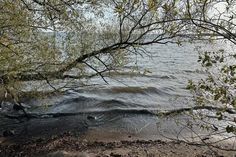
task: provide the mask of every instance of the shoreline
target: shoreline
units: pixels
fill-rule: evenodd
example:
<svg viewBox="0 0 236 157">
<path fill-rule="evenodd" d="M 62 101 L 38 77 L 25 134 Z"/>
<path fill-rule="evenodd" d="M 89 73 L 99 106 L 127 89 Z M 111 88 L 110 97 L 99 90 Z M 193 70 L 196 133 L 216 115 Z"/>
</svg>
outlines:
<svg viewBox="0 0 236 157">
<path fill-rule="evenodd" d="M 38 121 L 27 121 L 25 131 L 21 122 L 19 127 L 24 130 L 15 130 L 15 135 L 8 137 L 0 137 L 0 157 L 29 157 L 33 156 L 38 157 L 88 157 L 157 157 L 204 157 L 235 157 L 236 151 L 225 151 L 217 149 L 213 147 L 208 147 L 206 143 L 216 140 L 221 141 L 215 137 L 213 138 L 200 133 L 196 130 L 198 134 L 195 137 L 202 135 L 201 137 L 205 138 L 202 144 L 196 143 L 202 140 L 201 139 L 187 143 L 183 141 L 172 139 L 181 139 L 182 135 L 184 139 L 189 138 L 185 141 L 191 141 L 193 137 L 191 135 L 188 129 L 183 130 L 187 126 L 177 125 L 176 120 L 180 119 L 182 123 L 186 115 L 180 115 L 163 119 L 159 119 L 158 125 L 156 118 L 153 122 L 153 125 L 141 125 L 139 122 L 139 126 L 143 126 L 137 131 L 131 130 L 122 131 L 122 128 L 111 127 L 110 123 L 100 128 L 95 125 L 87 125 L 90 123 L 94 122 L 94 119 L 88 120 L 88 117 L 84 115 L 83 117 L 73 117 L 73 122 L 72 119 L 52 119 L 56 121 L 47 122 L 47 119 L 42 119 Z M 220 147 L 223 147 L 227 149 L 236 149 L 236 144 L 220 142 L 216 144 Z M 174 134 L 171 129 L 182 131 Z M 86 156 L 80 156 L 78 155 L 85 152 Z M 122 121 L 118 124 L 123 124 L 127 121 Z"/>
<path fill-rule="evenodd" d="M 0 157 L 9 157 L 13 156 L 22 157 L 40 156 L 51 157 L 110 157 L 143 157 L 141 156 L 154 157 L 162 156 L 169 157 L 222 157 L 234 157 L 236 154 L 236 152 L 230 151 L 225 151 L 206 146 L 199 144 L 194 143 L 190 144 L 182 141 L 160 140 L 142 140 L 131 137 L 124 140 L 99 140 L 89 141 L 85 139 L 80 138 L 69 133 L 65 133 L 60 135 L 44 138 L 40 138 L 19 143 L 16 143 L 10 140 L 2 143 L 0 141 Z M 230 145 L 224 147 L 229 149 Z"/>
</svg>

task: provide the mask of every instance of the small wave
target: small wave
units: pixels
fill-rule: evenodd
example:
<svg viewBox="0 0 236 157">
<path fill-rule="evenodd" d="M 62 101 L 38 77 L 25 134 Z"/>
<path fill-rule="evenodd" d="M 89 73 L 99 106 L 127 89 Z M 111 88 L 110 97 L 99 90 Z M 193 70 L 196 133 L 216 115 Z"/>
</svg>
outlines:
<svg viewBox="0 0 236 157">
<path fill-rule="evenodd" d="M 178 78 L 173 75 L 161 75 L 163 76 L 159 75 L 153 75 L 149 77 L 153 77 L 163 79 L 176 79 Z"/>
<path fill-rule="evenodd" d="M 200 74 L 204 74 L 207 73 L 201 70 L 196 69 L 198 70 L 183 70 L 183 72 L 188 73 L 195 73 Z"/>
<path fill-rule="evenodd" d="M 143 93 L 149 88 L 135 87 L 114 87 L 110 89 L 112 90 L 111 91 L 114 93 Z"/>
<path fill-rule="evenodd" d="M 164 91 L 172 91 L 172 92 L 176 91 L 176 88 L 172 86 L 167 86 L 169 87 L 162 87 L 161 90 Z"/>
<path fill-rule="evenodd" d="M 57 103 L 50 106 L 49 105 L 48 111 L 58 112 L 58 111 L 62 112 L 61 111 L 66 112 L 76 110 L 76 111 L 81 110 L 79 111 L 86 109 L 86 108 L 89 110 L 94 109 L 98 110 L 103 109 L 109 109 L 117 107 L 119 108 L 121 107 L 125 108 L 129 108 L 142 107 L 142 106 L 143 105 L 132 102 L 128 102 L 120 100 L 112 99 L 105 99 L 102 97 L 83 96 L 77 96 L 79 97 L 69 98 L 65 99 L 61 101 L 58 101 Z"/>
<path fill-rule="evenodd" d="M 79 96 L 79 97 L 72 98 L 68 98 L 59 103 L 61 104 L 65 104 L 78 103 L 79 102 L 84 103 L 90 101 L 91 102 L 92 101 L 96 101 L 96 99 L 94 98 L 90 98 L 92 97 L 88 98 L 83 96 Z"/>
<path fill-rule="evenodd" d="M 95 105 L 97 107 L 95 108 L 100 108 L 101 110 L 101 108 L 105 109 L 105 108 L 107 109 L 119 107 L 117 108 L 123 108 L 121 107 L 129 109 L 130 108 L 143 107 L 143 105 L 135 103 L 127 102 L 126 102 L 119 100 L 112 99 L 110 100 L 105 100 L 100 102 Z"/>
<path fill-rule="evenodd" d="M 111 90 L 112 93 L 126 93 L 141 94 L 147 94 L 154 93 L 160 95 L 167 95 L 169 94 L 161 90 L 156 88 L 157 87 L 141 87 L 135 86 L 131 86 L 129 87 L 112 87 Z"/>
<path fill-rule="evenodd" d="M 126 76 L 133 77 L 142 76 L 146 76 L 146 75 L 139 72 L 134 72 L 130 71 L 124 72 L 125 71 L 121 72 L 117 71 L 111 71 L 113 72 L 108 72 L 103 75 L 106 76 L 111 76 L 109 77 L 116 76 Z"/>
<path fill-rule="evenodd" d="M 132 77 L 142 77 L 153 78 L 168 79 L 174 79 L 178 78 L 173 75 L 160 75 L 146 74 L 143 72 L 144 73 L 140 72 L 108 72 L 110 73 L 106 73 L 105 76 L 109 77 L 110 75 L 110 77 L 115 76 Z"/>
</svg>

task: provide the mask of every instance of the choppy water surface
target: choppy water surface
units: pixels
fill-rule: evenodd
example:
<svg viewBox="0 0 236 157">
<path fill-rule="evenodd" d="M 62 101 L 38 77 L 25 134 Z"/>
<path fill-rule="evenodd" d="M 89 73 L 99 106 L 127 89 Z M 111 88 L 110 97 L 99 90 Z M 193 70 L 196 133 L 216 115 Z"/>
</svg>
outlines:
<svg viewBox="0 0 236 157">
<path fill-rule="evenodd" d="M 130 135 L 144 137 L 150 139 L 160 137 L 161 132 L 166 135 L 175 134 L 181 135 L 178 131 L 183 127 L 179 126 L 175 123 L 176 119 L 182 123 L 188 120 L 187 116 L 178 115 L 171 119 L 159 117 L 146 113 L 142 113 L 143 109 L 159 111 L 192 106 L 194 104 L 191 100 L 191 94 L 185 88 L 189 79 L 198 80 L 206 75 L 197 62 L 198 57 L 198 53 L 195 49 L 196 46 L 201 46 L 209 50 L 215 50 L 221 47 L 225 47 L 225 43 L 219 43 L 212 44 L 202 44 L 204 43 L 192 44 L 186 43 L 182 46 L 178 46 L 173 44 L 165 45 L 152 45 L 145 48 L 150 52 L 148 56 L 141 56 L 131 55 L 129 59 L 130 63 L 126 65 L 124 71 L 119 74 L 112 74 L 112 76 L 106 78 L 109 84 L 106 84 L 98 77 L 88 81 L 92 84 L 100 84 L 98 85 L 76 88 L 69 90 L 63 95 L 50 97 L 45 100 L 33 101 L 28 102 L 28 105 L 37 105 L 47 103 L 46 107 L 39 107 L 35 109 L 31 109 L 30 112 L 37 113 L 81 113 L 73 116 L 52 118 L 46 117 L 39 119 L 34 119 L 22 121 L 3 119 L 1 121 L 1 131 L 8 129 L 14 129 L 17 135 L 34 136 L 45 134 L 51 135 L 55 133 L 71 130 L 76 131 L 83 134 L 83 137 L 91 140 L 105 138 L 126 138 Z M 139 72 L 136 71 L 137 67 Z"/>
</svg>

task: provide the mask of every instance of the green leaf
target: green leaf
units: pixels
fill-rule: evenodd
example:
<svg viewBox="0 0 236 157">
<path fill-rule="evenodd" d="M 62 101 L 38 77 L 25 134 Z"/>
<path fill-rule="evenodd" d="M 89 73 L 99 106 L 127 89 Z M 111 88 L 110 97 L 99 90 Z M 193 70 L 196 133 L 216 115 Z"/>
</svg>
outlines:
<svg viewBox="0 0 236 157">
<path fill-rule="evenodd" d="M 212 65 L 213 64 L 209 62 L 204 65 L 207 67 L 211 67 Z"/>
<path fill-rule="evenodd" d="M 235 127 L 233 126 L 229 126 L 229 124 L 226 128 L 226 132 L 229 133 L 231 133 L 235 131 Z"/>
<path fill-rule="evenodd" d="M 224 57 L 221 57 L 219 61 L 220 61 L 220 63 L 224 62 Z"/>
</svg>

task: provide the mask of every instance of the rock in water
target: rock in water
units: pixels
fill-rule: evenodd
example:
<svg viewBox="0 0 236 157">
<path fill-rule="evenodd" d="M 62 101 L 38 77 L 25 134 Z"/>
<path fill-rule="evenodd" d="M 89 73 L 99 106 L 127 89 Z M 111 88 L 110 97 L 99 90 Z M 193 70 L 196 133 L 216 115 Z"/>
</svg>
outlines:
<svg viewBox="0 0 236 157">
<path fill-rule="evenodd" d="M 110 157 L 122 157 L 122 155 L 115 153 L 112 152 L 110 155 Z"/>
<path fill-rule="evenodd" d="M 24 110 L 24 107 L 16 104 L 13 105 L 13 110 L 19 111 L 20 110 Z"/>
<path fill-rule="evenodd" d="M 14 103 L 13 108 L 13 110 L 19 111 L 20 110 L 30 109 L 32 107 L 23 103 L 18 104 Z"/>
<path fill-rule="evenodd" d="M 4 131 L 3 132 L 3 137 L 8 137 L 16 135 L 15 134 L 14 130 L 6 130 Z"/>
<path fill-rule="evenodd" d="M 89 120 L 96 120 L 96 117 L 91 115 L 88 115 L 87 118 Z"/>
</svg>

